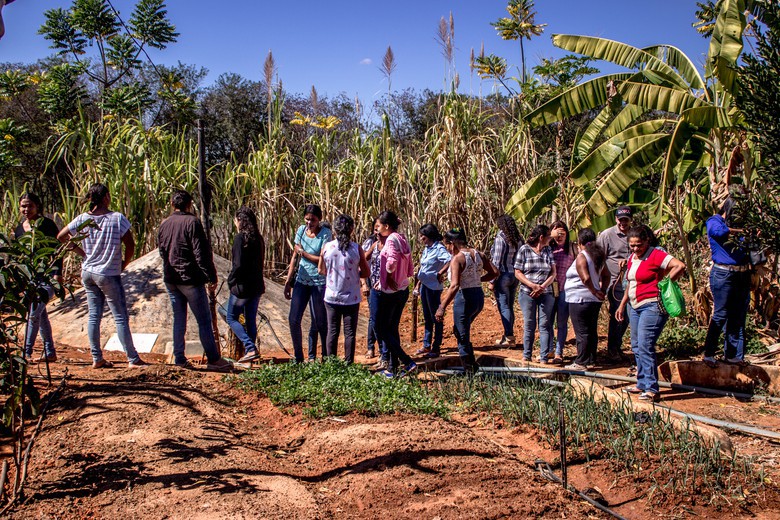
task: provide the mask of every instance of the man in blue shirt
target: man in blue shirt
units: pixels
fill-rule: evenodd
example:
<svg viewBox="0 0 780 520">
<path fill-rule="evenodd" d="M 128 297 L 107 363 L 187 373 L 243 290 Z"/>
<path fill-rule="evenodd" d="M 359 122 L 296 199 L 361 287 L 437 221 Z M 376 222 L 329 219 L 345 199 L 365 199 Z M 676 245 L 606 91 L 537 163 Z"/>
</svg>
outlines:
<svg viewBox="0 0 780 520">
<path fill-rule="evenodd" d="M 715 356 L 720 335 L 725 329 L 725 347 L 724 358 L 727 363 L 744 365 L 745 324 L 749 302 L 751 269 L 747 251 L 738 244 L 735 234 L 744 233 L 744 229 L 730 228 L 729 221 L 734 205 L 733 199 L 727 198 L 717 214 L 709 218 L 706 223 L 707 233 L 712 254 L 713 265 L 710 274 L 710 288 L 713 296 L 714 308 L 709 325 L 704 347 L 704 362 L 711 366 L 715 365 Z"/>
</svg>

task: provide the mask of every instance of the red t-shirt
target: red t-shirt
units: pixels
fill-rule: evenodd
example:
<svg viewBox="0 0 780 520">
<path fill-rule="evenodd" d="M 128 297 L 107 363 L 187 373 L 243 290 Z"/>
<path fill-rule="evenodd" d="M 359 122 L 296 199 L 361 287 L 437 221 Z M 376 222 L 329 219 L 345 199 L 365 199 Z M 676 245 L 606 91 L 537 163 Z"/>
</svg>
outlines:
<svg viewBox="0 0 780 520">
<path fill-rule="evenodd" d="M 641 259 L 632 254 L 628 259 L 626 279 L 628 280 L 628 292 L 630 305 L 634 308 L 656 301 L 659 295 L 658 282 L 662 279 L 667 268 L 673 257 L 658 248 L 649 247 Z"/>
</svg>

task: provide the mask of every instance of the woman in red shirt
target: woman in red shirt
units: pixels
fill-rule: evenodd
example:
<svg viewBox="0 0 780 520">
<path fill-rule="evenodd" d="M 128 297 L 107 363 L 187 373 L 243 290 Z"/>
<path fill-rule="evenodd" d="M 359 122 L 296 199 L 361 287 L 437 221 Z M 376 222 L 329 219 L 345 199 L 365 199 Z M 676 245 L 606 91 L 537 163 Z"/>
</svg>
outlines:
<svg viewBox="0 0 780 520">
<path fill-rule="evenodd" d="M 617 320 L 622 322 L 626 316 L 626 305 L 631 331 L 631 345 L 637 365 L 637 386 L 625 390 L 630 393 L 640 394 L 639 400 L 658 401 L 659 390 L 657 368 L 656 343 L 669 316 L 659 310 L 659 295 L 658 282 L 667 275 L 673 280 L 679 279 L 685 271 L 685 264 L 660 249 L 650 246 L 651 239 L 646 228 L 638 226 L 632 228 L 627 235 L 631 254 L 628 260 L 626 278 L 629 284 L 615 315 Z"/>
</svg>

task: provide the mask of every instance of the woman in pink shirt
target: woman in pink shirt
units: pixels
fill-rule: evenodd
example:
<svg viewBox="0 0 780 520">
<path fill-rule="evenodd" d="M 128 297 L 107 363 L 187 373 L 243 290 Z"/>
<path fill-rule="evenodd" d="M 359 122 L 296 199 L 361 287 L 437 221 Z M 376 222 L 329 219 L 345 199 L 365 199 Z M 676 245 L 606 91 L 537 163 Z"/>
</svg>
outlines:
<svg viewBox="0 0 780 520">
<path fill-rule="evenodd" d="M 379 294 L 375 327 L 378 341 L 385 343 L 389 356 L 388 369 L 381 373 L 386 377 L 391 378 L 395 376 L 401 362 L 404 366 L 399 375 L 405 375 L 415 370 L 417 366 L 401 347 L 399 328 L 402 313 L 409 296 L 409 281 L 414 272 L 410 245 L 404 236 L 397 232 L 401 222 L 395 213 L 385 210 L 378 217 L 378 233 L 386 239 L 380 255 L 380 273 L 378 286 Z"/>
<path fill-rule="evenodd" d="M 673 280 L 679 279 L 685 271 L 685 264 L 660 249 L 650 246 L 651 237 L 644 226 L 637 226 L 630 229 L 627 235 L 629 247 L 632 253 L 628 260 L 626 275 L 628 286 L 614 317 L 621 323 L 628 313 L 631 332 L 631 345 L 637 365 L 637 386 L 625 390 L 629 393 L 640 394 L 639 400 L 657 401 L 660 389 L 658 384 L 657 361 L 655 346 L 669 316 L 660 310 L 658 283 L 667 275 Z"/>
</svg>

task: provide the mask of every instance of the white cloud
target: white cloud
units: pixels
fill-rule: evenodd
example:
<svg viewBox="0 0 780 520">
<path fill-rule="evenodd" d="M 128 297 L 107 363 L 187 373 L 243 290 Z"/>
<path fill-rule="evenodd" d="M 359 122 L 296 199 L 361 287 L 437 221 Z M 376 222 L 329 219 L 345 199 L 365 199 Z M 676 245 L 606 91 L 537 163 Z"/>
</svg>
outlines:
<svg viewBox="0 0 780 520">
<path fill-rule="evenodd" d="M 362 65 L 371 65 L 373 62 L 371 58 L 365 58 L 358 62 Z"/>
</svg>

